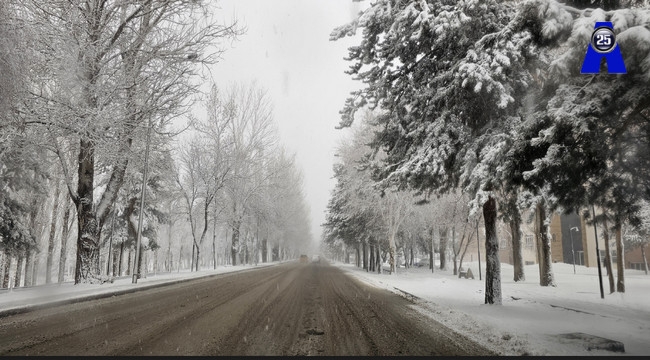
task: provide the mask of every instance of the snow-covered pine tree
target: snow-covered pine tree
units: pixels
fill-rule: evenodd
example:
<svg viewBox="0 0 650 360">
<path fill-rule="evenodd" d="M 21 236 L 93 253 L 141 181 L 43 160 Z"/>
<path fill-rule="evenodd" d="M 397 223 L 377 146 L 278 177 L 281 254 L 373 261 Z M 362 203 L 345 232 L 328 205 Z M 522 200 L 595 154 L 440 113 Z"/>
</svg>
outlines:
<svg viewBox="0 0 650 360">
<path fill-rule="evenodd" d="M 520 3 L 492 1 L 427 1 L 405 2 L 384 0 L 375 2 L 354 22 L 332 32 L 332 40 L 355 33 L 359 27 L 363 29 L 363 38 L 359 45 L 350 48 L 348 59 L 353 62 L 348 73 L 366 84 L 364 88 L 352 93 L 343 108 L 341 126 L 350 126 L 358 109 L 366 107 L 379 109 L 378 123 L 382 126 L 375 136 L 373 147 L 385 149 L 387 156 L 379 165 L 375 175 L 386 186 L 395 183 L 425 192 L 444 192 L 459 186 L 471 195 L 474 214 L 482 205 L 486 223 L 486 243 L 487 269 L 485 303 L 501 303 L 500 270 L 496 232 L 497 206 L 496 192 L 504 185 L 507 166 L 506 156 L 513 139 L 512 129 L 520 120 L 518 110 L 528 90 L 539 82 L 532 66 L 535 61 L 545 61 L 544 54 L 539 54 L 533 41 L 536 33 L 525 28 L 526 13 L 517 13 Z"/>
<path fill-rule="evenodd" d="M 567 211 L 583 209 L 592 203 L 603 208 L 613 217 L 618 250 L 622 252 L 620 229 L 624 222 L 638 223 L 639 200 L 650 196 L 650 136 L 650 88 L 648 84 L 650 77 L 650 31 L 647 27 L 650 22 L 650 9 L 637 7 L 639 2 L 625 2 L 628 8 L 617 8 L 614 3 L 608 4 L 608 9 L 583 9 L 552 1 L 530 1 L 525 4 L 527 24 L 536 24 L 542 30 L 534 42 L 546 51 L 557 54 L 549 69 L 544 85 L 544 91 L 538 102 L 517 132 L 520 136 L 511 154 L 523 172 L 523 180 L 527 187 L 539 188 L 546 183 L 555 204 Z M 580 74 L 581 64 L 596 21 L 612 21 L 627 69 L 627 74 L 615 76 L 604 73 L 593 75 Z M 624 271 L 621 259 L 618 275 L 617 291 L 624 291 Z"/>
</svg>

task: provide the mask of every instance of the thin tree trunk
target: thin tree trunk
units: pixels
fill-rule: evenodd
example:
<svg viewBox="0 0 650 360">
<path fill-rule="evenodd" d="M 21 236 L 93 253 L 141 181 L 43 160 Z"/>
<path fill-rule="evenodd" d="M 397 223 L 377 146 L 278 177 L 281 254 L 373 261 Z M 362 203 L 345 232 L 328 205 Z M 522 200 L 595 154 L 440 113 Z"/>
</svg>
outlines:
<svg viewBox="0 0 650 360">
<path fill-rule="evenodd" d="M 0 251 L 0 289 L 3 288 L 3 283 L 5 274 L 5 270 L 6 266 L 5 261 L 6 256 L 4 251 Z"/>
<path fill-rule="evenodd" d="M 200 249 L 198 245 L 196 245 L 196 254 L 195 271 L 197 271 L 198 273 L 200 266 L 199 262 L 200 260 Z"/>
<path fill-rule="evenodd" d="M 485 291 L 485 303 L 502 305 L 501 278 L 501 269 L 499 257 L 499 243 L 497 235 L 496 223 L 497 215 L 497 209 L 496 200 L 490 196 L 483 206 L 483 212 L 486 234 L 486 268 Z"/>
<path fill-rule="evenodd" d="M 452 229 L 452 240 L 453 260 L 453 275 L 458 275 L 457 258 L 457 254 L 455 238 L 455 226 L 453 226 Z"/>
<path fill-rule="evenodd" d="M 48 242 L 48 246 L 46 264 L 46 284 L 50 284 L 52 281 L 52 271 L 53 259 L 54 243 L 56 232 L 56 227 L 59 214 L 58 215 L 59 209 L 60 186 L 58 184 L 55 187 L 54 201 L 52 209 L 52 218 L 50 228 L 50 232 Z"/>
<path fill-rule="evenodd" d="M 395 236 L 396 236 L 395 232 L 391 232 L 389 244 L 389 257 L 390 273 L 391 275 L 396 273 L 396 247 Z"/>
<path fill-rule="evenodd" d="M 607 273 L 609 284 L 610 294 L 615 292 L 615 283 L 613 275 L 611 259 L 610 250 L 610 244 L 609 231 L 607 221 L 607 217 L 604 213 L 602 224 L 603 222 L 603 232 L 605 247 L 605 266 Z M 600 256 L 600 254 L 597 255 Z"/>
<path fill-rule="evenodd" d="M 123 240 L 120 244 L 120 249 L 118 267 L 118 276 L 122 276 L 123 274 L 123 267 L 124 249 L 125 245 Z"/>
<path fill-rule="evenodd" d="M 647 243 L 643 243 L 641 247 L 642 256 L 644 261 L 644 265 L 645 275 L 648 275 L 648 264 L 645 251 L 645 246 L 646 248 Z"/>
<path fill-rule="evenodd" d="M 622 240 L 622 229 L 621 222 L 617 216 L 615 223 L 616 238 L 617 260 L 617 276 L 616 291 L 621 293 L 625 293 L 624 268 L 624 246 Z"/>
<path fill-rule="evenodd" d="M 65 211 L 62 225 L 61 234 L 61 245 L 59 261 L 58 278 L 58 284 L 64 282 L 65 278 L 65 272 L 67 257 L 67 244 L 69 233 L 70 228 L 69 223 L 72 210 L 72 202 L 66 198 L 65 203 L 66 201 Z"/>
<path fill-rule="evenodd" d="M 194 271 L 194 264 L 195 258 L 196 244 L 192 243 L 192 253 L 190 265 L 190 270 L 191 272 Z"/>
<path fill-rule="evenodd" d="M 434 234 L 435 232 L 432 228 L 431 233 L 431 240 L 429 246 L 429 261 L 430 259 L 429 269 L 432 270 L 432 274 L 434 271 L 434 267 L 435 269 L 434 262 L 434 244 L 433 246 L 434 238 Z"/>
</svg>

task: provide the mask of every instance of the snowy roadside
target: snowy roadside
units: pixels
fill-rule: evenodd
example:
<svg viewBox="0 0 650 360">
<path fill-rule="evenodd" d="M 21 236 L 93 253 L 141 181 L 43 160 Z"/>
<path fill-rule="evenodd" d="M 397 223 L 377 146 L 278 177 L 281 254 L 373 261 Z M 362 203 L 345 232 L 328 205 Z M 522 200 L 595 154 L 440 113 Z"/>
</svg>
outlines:
<svg viewBox="0 0 650 360">
<path fill-rule="evenodd" d="M 525 266 L 526 282 L 513 283 L 513 270 L 511 265 L 502 264 L 502 278 L 503 306 L 484 305 L 484 282 L 478 279 L 478 263 L 465 264 L 475 273 L 475 279 L 460 279 L 448 271 L 435 270 L 434 275 L 426 268 L 400 268 L 395 275 L 368 273 L 349 264 L 332 263 L 365 283 L 389 290 L 412 300 L 414 309 L 502 355 L 632 355 L 645 356 L 650 355 L 650 276 L 646 276 L 642 271 L 626 270 L 626 293 L 607 294 L 608 284 L 604 275 L 605 299 L 600 298 L 597 269 L 578 267 L 575 275 L 570 264 L 553 264 L 557 287 L 547 288 L 539 286 L 539 277 L 536 265 Z M 555 335 L 579 332 L 623 342 L 625 347 L 625 354 L 601 350 L 587 350 L 585 342 L 560 339 Z"/>
<path fill-rule="evenodd" d="M 215 269 L 203 269 L 197 272 L 191 272 L 185 269 L 179 272 L 161 273 L 154 275 L 150 274 L 145 278 L 138 279 L 137 284 L 133 284 L 130 276 L 116 278 L 113 283 L 95 284 L 83 284 L 75 285 L 71 282 L 59 284 L 41 285 L 33 287 L 0 290 L 0 317 L 22 312 L 29 309 L 81 301 L 137 291 L 153 287 L 166 285 L 177 282 L 222 274 L 245 271 L 279 264 L 278 262 L 254 265 L 220 266 Z"/>
</svg>

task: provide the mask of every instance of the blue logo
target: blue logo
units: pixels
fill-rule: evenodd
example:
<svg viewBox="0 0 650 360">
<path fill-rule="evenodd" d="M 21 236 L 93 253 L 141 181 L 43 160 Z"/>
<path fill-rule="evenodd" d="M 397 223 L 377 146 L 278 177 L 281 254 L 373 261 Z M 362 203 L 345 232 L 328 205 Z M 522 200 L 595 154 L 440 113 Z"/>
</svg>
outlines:
<svg viewBox="0 0 650 360">
<path fill-rule="evenodd" d="M 592 34 L 590 43 L 588 46 L 581 70 L 581 74 L 596 74 L 600 73 L 600 63 L 604 57 L 607 65 L 607 72 L 610 74 L 627 74 L 620 48 L 616 42 L 616 37 L 613 28 L 612 22 L 596 22 L 595 29 Z"/>
</svg>

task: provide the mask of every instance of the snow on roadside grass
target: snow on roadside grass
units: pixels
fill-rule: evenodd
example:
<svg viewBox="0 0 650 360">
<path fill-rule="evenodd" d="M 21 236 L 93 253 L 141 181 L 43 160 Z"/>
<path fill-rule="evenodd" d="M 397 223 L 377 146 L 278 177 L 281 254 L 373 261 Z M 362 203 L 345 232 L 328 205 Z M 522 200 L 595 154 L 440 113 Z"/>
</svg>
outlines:
<svg viewBox="0 0 650 360">
<path fill-rule="evenodd" d="M 139 278 L 137 284 L 132 284 L 132 278 L 128 276 L 115 279 L 113 283 L 95 284 L 81 284 L 75 285 L 71 282 L 60 284 L 40 285 L 42 286 L 16 288 L 11 290 L 5 289 L 0 290 L 0 313 L 10 310 L 22 308 L 26 306 L 35 306 L 60 301 L 83 298 L 85 297 L 130 290 L 136 288 L 143 288 L 185 279 L 190 279 L 245 270 L 278 264 L 278 262 L 247 266 L 220 266 L 215 269 L 202 269 L 196 273 L 185 269 L 179 272 L 161 273 L 155 275 L 149 274 L 147 278 Z"/>
<path fill-rule="evenodd" d="M 650 277 L 640 271 L 626 270 L 626 294 L 608 294 L 607 277 L 603 278 L 606 294 L 604 299 L 600 298 L 597 269 L 578 266 L 574 275 L 572 265 L 555 263 L 553 267 L 557 287 L 539 287 L 538 265 L 525 266 L 526 282 L 513 283 L 513 267 L 502 263 L 503 306 L 484 305 L 484 282 L 479 280 L 477 263 L 464 264 L 474 272 L 475 279 L 460 279 L 452 274 L 452 270 L 442 271 L 436 268 L 434 274 L 427 268 L 400 268 L 395 276 L 365 272 L 350 265 L 335 263 L 363 282 L 387 289 L 404 296 L 403 291 L 417 296 L 414 307 L 419 312 L 446 325 L 452 329 L 503 355 L 617 355 L 617 353 L 600 350 L 587 350 L 584 344 L 557 339 L 555 335 L 576 332 L 581 332 L 623 342 L 627 355 L 650 355 Z"/>
</svg>

